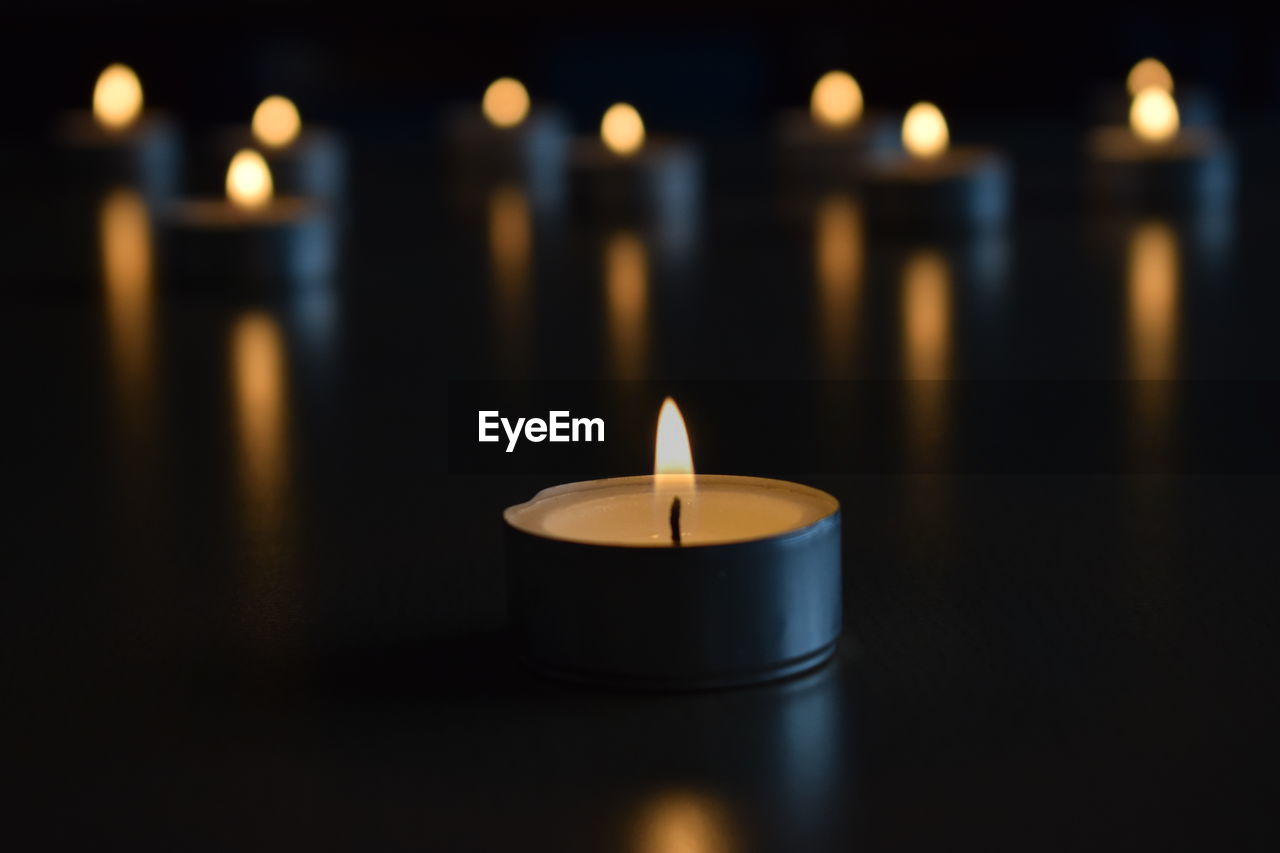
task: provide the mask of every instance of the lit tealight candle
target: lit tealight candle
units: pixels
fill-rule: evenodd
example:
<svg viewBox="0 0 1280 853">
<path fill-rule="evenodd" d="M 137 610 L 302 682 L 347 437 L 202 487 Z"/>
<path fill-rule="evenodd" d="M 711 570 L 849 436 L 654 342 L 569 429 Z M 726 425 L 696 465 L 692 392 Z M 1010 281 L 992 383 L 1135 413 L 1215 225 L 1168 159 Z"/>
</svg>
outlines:
<svg viewBox="0 0 1280 853">
<path fill-rule="evenodd" d="M 829 494 L 791 482 L 750 477 L 695 475 L 687 430 L 675 403 L 668 398 L 659 414 L 653 475 L 589 481 L 550 488 L 505 512 L 512 618 L 528 664 L 557 677 L 632 687 L 701 688 L 753 683 L 788 676 L 823 663 L 834 651 L 841 627 L 840 515 L 838 502 Z"/>
<path fill-rule="evenodd" d="M 262 152 L 245 148 L 233 155 L 224 175 L 225 198 L 194 198 L 181 200 L 172 207 L 168 221 L 173 248 L 170 259 L 180 277 L 198 280 L 216 279 L 231 287 L 243 282 L 302 282 L 325 277 L 331 270 L 335 248 L 335 230 L 324 206 L 312 200 L 276 194 L 272 172 Z"/>
<path fill-rule="evenodd" d="M 556 107 L 533 100 L 526 85 L 516 77 L 504 76 L 489 82 L 478 102 L 457 107 L 446 119 L 444 130 L 451 192 L 465 206 L 482 207 L 495 186 L 519 185 L 537 207 L 557 204 L 562 199 L 568 140 L 567 124 Z"/>
<path fill-rule="evenodd" d="M 1173 93 L 1173 78 L 1163 64 L 1151 58 L 1137 64 L 1129 74 L 1126 85 L 1131 95 L 1126 126 L 1106 126 L 1094 129 L 1087 143 L 1093 167 L 1092 182 L 1095 194 L 1102 199 L 1129 205 L 1210 203 L 1231 193 L 1234 183 L 1232 154 L 1216 129 L 1210 126 L 1184 127 L 1180 107 Z"/>
<path fill-rule="evenodd" d="M 94 82 L 90 110 L 64 114 L 58 124 L 59 143 L 74 156 L 74 166 L 66 172 L 77 188 L 97 189 L 105 184 L 133 184 L 152 197 L 166 196 L 174 188 L 179 163 L 178 137 L 172 123 L 159 114 L 144 110 L 143 87 L 137 74 L 129 65 L 114 63 L 105 68 Z"/>
<path fill-rule="evenodd" d="M 864 167 L 867 156 L 876 151 L 894 151 L 897 147 L 892 122 L 881 116 L 864 114 L 864 98 L 861 86 L 853 76 L 844 70 L 831 70 L 821 76 L 811 90 L 808 111 L 796 109 L 783 113 L 778 122 L 777 133 L 782 168 L 793 178 L 819 180 L 827 187 L 832 180 L 856 179 Z"/>
<path fill-rule="evenodd" d="M 277 191 L 280 195 L 335 200 L 344 192 L 346 165 L 345 144 L 339 131 L 304 120 L 295 102 L 282 94 L 265 97 L 253 111 L 248 125 L 225 127 L 216 135 L 204 154 L 196 184 L 199 191 L 212 191 L 219 183 L 228 158 L 240 150 L 251 147 L 257 150 L 268 165 Z"/>
<path fill-rule="evenodd" d="M 1002 225 L 1007 215 L 1009 204 L 1009 173 L 1004 156 L 994 149 L 972 146 L 952 147 L 947 121 L 941 110 L 931 102 L 918 102 L 905 113 L 901 128 L 902 154 L 874 157 L 867 171 L 865 188 L 867 218 L 871 225 L 898 227 L 984 228 Z"/>
<path fill-rule="evenodd" d="M 615 103 L 602 116 L 597 137 L 576 140 L 570 158 L 570 187 L 573 201 L 580 213 L 589 213 L 594 220 L 602 217 L 684 221 L 698 208 L 701 192 L 701 166 L 699 154 L 692 144 L 677 138 L 649 135 L 639 111 L 630 103 Z"/>
</svg>

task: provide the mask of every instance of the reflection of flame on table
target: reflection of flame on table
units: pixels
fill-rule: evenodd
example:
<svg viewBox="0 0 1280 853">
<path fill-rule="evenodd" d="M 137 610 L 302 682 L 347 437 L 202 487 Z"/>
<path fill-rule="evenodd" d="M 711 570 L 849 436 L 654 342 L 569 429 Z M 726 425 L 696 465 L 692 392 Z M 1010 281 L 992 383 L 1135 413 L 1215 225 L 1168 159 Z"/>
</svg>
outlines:
<svg viewBox="0 0 1280 853">
<path fill-rule="evenodd" d="M 861 209 L 851 197 L 841 194 L 827 197 L 818 208 L 815 223 L 815 265 L 818 288 L 818 323 L 828 377 L 839 378 L 849 371 L 854 341 L 856 310 L 863 274 L 864 253 Z"/>
<path fill-rule="evenodd" d="M 645 375 L 648 359 L 649 313 L 649 275 L 647 250 L 639 236 L 632 231 L 617 231 L 609 237 L 605 247 L 604 268 L 606 325 L 609 335 L 614 379 L 639 379 Z"/>
<path fill-rule="evenodd" d="M 248 554 L 246 588 L 243 598 L 256 639 L 277 642 L 282 610 L 292 602 L 295 583 L 290 567 L 292 546 L 288 542 L 289 471 L 287 366 L 282 333 L 276 321 L 261 311 L 242 315 L 233 325 L 231 347 L 233 397 L 237 428 L 242 520 Z"/>
<path fill-rule="evenodd" d="M 533 244 L 532 218 L 527 197 L 519 187 L 501 185 L 490 194 L 488 208 L 488 234 L 494 292 L 495 333 L 500 357 L 508 375 L 519 372 L 528 361 L 532 322 L 531 291 Z"/>
<path fill-rule="evenodd" d="M 147 409 L 153 388 L 154 352 L 152 247 L 149 215 L 144 201 L 136 191 L 118 188 L 105 197 L 100 210 L 100 237 L 110 355 L 113 363 L 120 406 L 125 418 L 136 428 L 147 418 Z"/>
<path fill-rule="evenodd" d="M 1130 237 L 1127 282 L 1129 375 L 1140 382 L 1134 385 L 1133 436 L 1135 448 L 1145 454 L 1162 451 L 1173 423 L 1173 381 L 1177 375 L 1177 346 L 1179 287 L 1179 256 L 1176 233 L 1167 222 L 1154 220 L 1140 224 Z"/>
<path fill-rule="evenodd" d="M 951 275 L 946 260 L 936 250 L 919 250 L 907 259 L 902 278 L 902 305 L 904 378 L 908 380 L 907 427 L 909 449 L 917 466 L 931 467 L 937 463 L 947 427 L 946 382 L 951 373 Z"/>
<path fill-rule="evenodd" d="M 728 812 L 720 802 L 707 795 L 691 791 L 674 790 L 658 796 L 645 805 L 636 823 L 632 849 L 637 853 L 727 853 L 739 849 L 734 839 Z"/>
</svg>

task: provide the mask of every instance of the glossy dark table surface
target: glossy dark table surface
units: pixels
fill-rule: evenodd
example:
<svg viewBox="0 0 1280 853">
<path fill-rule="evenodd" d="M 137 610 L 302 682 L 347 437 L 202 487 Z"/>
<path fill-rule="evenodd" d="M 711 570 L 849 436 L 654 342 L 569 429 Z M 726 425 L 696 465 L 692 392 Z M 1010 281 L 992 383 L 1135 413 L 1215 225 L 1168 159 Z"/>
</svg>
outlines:
<svg viewBox="0 0 1280 853">
<path fill-rule="evenodd" d="M 547 216 L 516 189 L 454 194 L 413 136 L 354 138 L 341 270 L 285 295 L 186 285 L 122 247 L 114 274 L 100 263 L 98 202 L 40 186 L 58 170 L 47 151 L 31 170 L 5 166 L 12 191 L 0 219 L 6 268 L 0 342 L 7 387 L 2 633 L 9 832 L 47 850 L 88 841 L 113 848 L 739 851 L 983 847 L 1018 849 L 1238 849 L 1262 840 L 1274 824 L 1274 766 L 1264 750 L 1277 699 L 1277 482 L 1274 458 L 1215 454 L 1214 420 L 1225 411 L 1233 436 L 1280 377 L 1275 235 L 1276 135 L 1263 128 L 1239 135 L 1241 190 L 1229 212 L 1188 218 L 1100 213 L 1080 200 L 1076 130 L 1010 127 L 991 131 L 1015 150 L 1019 204 L 1007 233 L 927 239 L 869 233 L 856 200 L 837 194 L 805 199 L 764 176 L 762 147 L 724 145 L 711 156 L 711 191 L 697 230 L 662 236 Z M 665 381 L 681 388 L 704 431 L 706 470 L 790 477 L 833 492 L 844 504 L 846 641 L 833 664 L 798 680 L 747 690 L 669 696 L 598 692 L 543 681 L 523 671 L 505 640 L 500 509 L 562 479 L 549 470 L 474 468 L 450 445 L 448 400 L 487 380 L 646 380 L 630 431 L 643 435 Z M 998 407 L 968 418 L 953 407 L 963 388 L 1035 387 L 1116 388 L 1100 439 L 1112 450 L 1066 463 L 1023 435 L 1028 450 L 994 462 L 973 434 L 1000 427 Z M 850 451 L 835 426 L 883 416 L 877 407 L 772 417 L 755 433 L 697 394 L 723 380 L 817 401 L 884 387 L 897 409 L 873 458 Z M 572 475 L 642 473 L 649 448 L 617 441 Z"/>
</svg>

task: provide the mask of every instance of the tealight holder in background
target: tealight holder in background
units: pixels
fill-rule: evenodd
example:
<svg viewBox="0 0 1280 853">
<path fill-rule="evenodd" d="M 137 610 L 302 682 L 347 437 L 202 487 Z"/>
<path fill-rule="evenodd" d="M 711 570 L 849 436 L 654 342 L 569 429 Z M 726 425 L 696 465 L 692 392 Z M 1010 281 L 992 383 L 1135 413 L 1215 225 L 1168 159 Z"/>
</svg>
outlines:
<svg viewBox="0 0 1280 853">
<path fill-rule="evenodd" d="M 254 148 L 261 154 L 270 168 L 276 193 L 284 197 L 292 196 L 316 199 L 339 199 L 345 191 L 346 153 L 342 135 L 332 128 L 304 122 L 295 104 L 283 95 L 273 95 L 266 98 L 256 107 L 249 126 L 227 127 L 216 133 L 205 151 L 199 175 L 194 176 L 193 184 L 199 191 L 213 191 L 221 184 L 227 162 L 239 149 Z"/>
<path fill-rule="evenodd" d="M 465 206 L 480 207 L 494 186 L 520 186 L 536 208 L 555 208 L 564 198 L 564 178 L 569 140 L 568 124 L 556 107 L 533 103 L 524 85 L 514 78 L 503 77 L 490 84 L 479 104 L 459 106 L 446 118 L 444 129 L 445 155 L 451 191 Z"/>
<path fill-rule="evenodd" d="M 167 198 L 176 191 L 181 158 L 181 144 L 176 125 L 163 113 L 144 109 L 143 89 L 136 73 L 125 64 L 112 64 L 99 75 L 93 92 L 92 109 L 68 113 L 61 117 L 56 130 L 57 143 L 66 155 L 66 176 L 69 187 L 78 192 L 98 193 L 110 187 L 122 185 L 134 187 L 151 199 Z"/>
<path fill-rule="evenodd" d="M 902 127 L 903 153 L 871 157 L 861 186 L 867 220 L 871 229 L 960 231 L 999 227 L 1005 223 L 1010 208 L 1011 177 L 1007 159 L 996 148 L 973 146 L 951 147 L 948 125 L 941 111 L 929 102 L 916 103 L 905 115 Z"/>
<path fill-rule="evenodd" d="M 1217 127 L 1221 121 L 1221 110 L 1219 100 L 1212 91 L 1203 86 L 1180 82 L 1175 86 L 1171 70 L 1159 59 L 1148 57 L 1139 61 L 1131 68 L 1122 86 L 1119 82 L 1108 85 L 1094 97 L 1092 111 L 1093 121 L 1100 126 L 1122 126 L 1126 124 L 1132 100 L 1141 90 L 1153 86 L 1164 89 L 1174 97 L 1183 127 Z"/>
<path fill-rule="evenodd" d="M 1122 208 L 1166 208 L 1215 206 L 1223 204 L 1234 195 L 1234 157 L 1232 149 L 1220 131 L 1211 126 L 1183 127 L 1178 104 L 1168 89 L 1161 85 L 1148 85 L 1135 94 L 1129 108 L 1127 125 L 1099 127 L 1093 130 L 1086 141 L 1090 167 L 1090 188 L 1096 200 L 1105 205 Z"/>
<path fill-rule="evenodd" d="M 856 80 L 845 71 L 830 71 L 818 80 L 812 91 L 808 110 L 789 110 L 780 115 L 776 128 L 779 164 L 785 180 L 803 185 L 818 185 L 827 190 L 834 184 L 852 184 L 862 176 L 869 158 L 875 155 L 891 155 L 901 151 L 895 120 L 887 114 L 865 113 L 862 90 Z"/>
<path fill-rule="evenodd" d="M 695 238 L 701 209 L 703 170 L 700 150 L 688 141 L 673 137 L 649 137 L 639 112 L 630 104 L 616 103 L 604 113 L 598 137 L 575 138 L 571 151 L 569 176 L 571 205 L 575 216 L 596 226 L 636 228 L 654 235 L 659 250 L 673 259 L 687 256 Z"/>
<path fill-rule="evenodd" d="M 231 291 L 272 286 L 295 287 L 326 282 L 336 264 L 337 232 L 329 206 L 323 200 L 274 195 L 271 171 L 260 153 L 246 148 L 233 157 L 226 175 L 226 198 L 200 197 L 178 199 L 166 209 L 166 263 L 178 285 L 187 282 L 224 287 Z"/>
</svg>

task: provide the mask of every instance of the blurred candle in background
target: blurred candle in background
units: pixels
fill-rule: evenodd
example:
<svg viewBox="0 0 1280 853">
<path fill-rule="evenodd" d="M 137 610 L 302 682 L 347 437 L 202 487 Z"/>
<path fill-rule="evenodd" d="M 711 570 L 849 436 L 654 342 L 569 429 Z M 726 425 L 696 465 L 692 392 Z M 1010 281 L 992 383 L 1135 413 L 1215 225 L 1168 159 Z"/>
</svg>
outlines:
<svg viewBox="0 0 1280 853">
<path fill-rule="evenodd" d="M 618 230 L 609 235 L 604 246 L 605 324 L 608 340 L 612 378 L 620 380 L 637 380 L 647 378 L 649 365 L 650 280 L 648 251 L 640 236 L 632 230 Z"/>
<path fill-rule="evenodd" d="M 823 74 L 815 83 L 810 93 L 808 110 L 792 109 L 781 114 L 777 123 L 776 134 L 781 167 L 789 183 L 809 184 L 828 189 L 832 182 L 847 183 L 856 181 L 864 168 L 867 155 L 876 152 L 890 153 L 898 149 L 893 119 L 882 114 L 866 113 L 862 87 L 848 71 L 834 69 Z"/>
<path fill-rule="evenodd" d="M 826 196 L 815 211 L 814 230 L 815 270 L 818 294 L 817 307 L 818 336 L 826 375 L 833 379 L 847 378 L 852 368 L 852 360 L 855 344 L 857 309 L 862 285 L 864 254 L 861 208 L 850 194 L 839 193 Z"/>
<path fill-rule="evenodd" d="M 94 193 L 105 187 L 132 186 L 149 198 L 166 198 L 176 189 L 180 162 L 180 141 L 174 124 L 159 112 L 145 109 L 144 90 L 138 74 L 127 64 L 113 63 L 101 71 L 93 84 L 90 109 L 68 112 L 59 117 L 56 129 L 56 139 L 65 156 L 61 173 L 71 190 Z"/>
<path fill-rule="evenodd" d="M 488 236 L 493 294 L 494 337 L 498 356 L 504 376 L 522 376 L 531 365 L 534 316 L 532 300 L 534 239 L 532 214 L 526 193 L 518 185 L 504 185 L 494 188 L 490 193 L 488 209 Z"/>
</svg>

